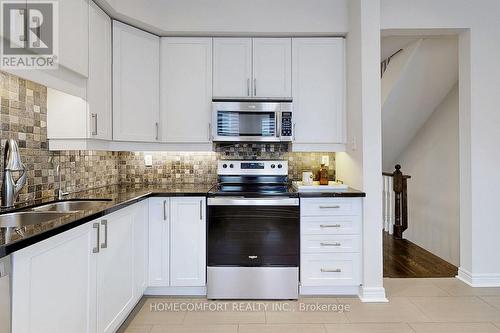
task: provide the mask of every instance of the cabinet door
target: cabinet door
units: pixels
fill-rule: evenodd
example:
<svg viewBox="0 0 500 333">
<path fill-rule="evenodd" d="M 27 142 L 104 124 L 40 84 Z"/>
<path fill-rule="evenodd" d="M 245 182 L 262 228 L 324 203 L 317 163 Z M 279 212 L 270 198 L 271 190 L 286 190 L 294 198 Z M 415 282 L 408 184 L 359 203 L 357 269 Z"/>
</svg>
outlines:
<svg viewBox="0 0 500 333">
<path fill-rule="evenodd" d="M 169 198 L 150 198 L 149 201 L 149 275 L 149 286 L 156 287 L 162 287 L 169 286 L 169 269 L 170 263 L 169 258 L 170 250 L 169 246 L 170 230 L 170 213 L 169 206 L 170 202 Z"/>
<path fill-rule="evenodd" d="M 113 20 L 113 140 L 130 141 L 154 142 L 159 140 L 159 38 L 143 31 Z"/>
<path fill-rule="evenodd" d="M 148 278 L 148 224 L 149 208 L 147 199 L 138 203 L 131 207 L 134 209 L 133 215 L 134 221 L 134 229 L 133 233 L 134 239 L 134 269 L 133 267 L 134 277 L 135 295 L 134 299 L 136 303 L 142 296 L 147 286 Z"/>
<path fill-rule="evenodd" d="M 89 13 L 89 2 L 86 0 L 66 0 L 58 2 L 59 6 L 59 64 L 85 77 L 88 77 L 88 69 L 89 25 L 88 17 Z"/>
<path fill-rule="evenodd" d="M 112 135 L 111 128 L 112 100 L 111 69 L 111 49 L 112 45 L 111 32 L 111 19 L 96 5 L 91 0 L 89 8 L 89 71 L 87 85 L 87 97 L 89 112 L 89 137 L 99 139 L 111 140 Z"/>
<path fill-rule="evenodd" d="M 210 142 L 210 126 L 212 91 L 212 38 L 161 38 L 161 131 L 163 141 L 171 143 L 205 143 Z"/>
<path fill-rule="evenodd" d="M 344 38 L 294 38 L 292 42 L 293 46 L 293 92 L 295 139 L 294 143 L 309 144 L 326 144 L 345 143 L 345 83 Z"/>
<path fill-rule="evenodd" d="M 203 197 L 191 197 L 189 198 L 171 198 L 171 255 L 170 278 L 171 286 L 205 286 L 206 266 L 206 199 Z"/>
<path fill-rule="evenodd" d="M 134 305 L 134 268 L 133 264 L 134 256 L 133 231 L 134 231 L 133 225 L 134 217 L 131 208 L 126 208 L 109 215 L 100 221 L 101 229 L 101 240 L 100 252 L 97 263 L 97 333 L 115 332 L 116 330 L 126 317 Z"/>
<path fill-rule="evenodd" d="M 96 262 L 98 255 L 92 251 L 97 245 L 97 228 L 93 228 L 94 223 L 90 222 L 14 253 L 13 258 L 13 277 L 12 332 L 21 333 L 51 333 L 55 332 L 94 333 L 96 326 Z"/>
<path fill-rule="evenodd" d="M 253 38 L 253 96 L 262 97 L 291 97 L 291 38 Z"/>
<path fill-rule="evenodd" d="M 213 38 L 213 45 L 214 49 L 213 54 L 214 77 L 213 82 L 213 97 L 247 97 L 251 96 L 252 66 L 252 38 Z"/>
</svg>

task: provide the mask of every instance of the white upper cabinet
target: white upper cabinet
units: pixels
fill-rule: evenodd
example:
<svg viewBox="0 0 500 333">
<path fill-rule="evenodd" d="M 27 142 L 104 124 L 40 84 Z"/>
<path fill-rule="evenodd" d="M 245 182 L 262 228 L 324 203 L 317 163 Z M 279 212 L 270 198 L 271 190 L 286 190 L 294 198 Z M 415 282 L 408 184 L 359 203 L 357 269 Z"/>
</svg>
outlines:
<svg viewBox="0 0 500 333">
<path fill-rule="evenodd" d="M 159 142 L 159 52 L 160 39 L 156 36 L 113 20 L 113 140 L 123 141 Z"/>
<path fill-rule="evenodd" d="M 213 97 L 291 97 L 291 38 L 214 38 L 214 80 Z"/>
<path fill-rule="evenodd" d="M 89 15 L 89 72 L 87 84 L 87 98 L 89 114 L 88 138 L 111 140 L 112 136 L 112 75 L 111 68 L 112 56 L 111 19 L 96 5 L 90 0 Z"/>
<path fill-rule="evenodd" d="M 346 142 L 345 125 L 346 112 L 345 107 L 345 54 L 343 38 L 293 38 L 292 43 L 292 60 L 294 118 L 295 138 L 293 148 L 296 151 L 302 150 L 311 151 L 317 150 L 322 151 L 336 151 L 338 147 Z"/>
<path fill-rule="evenodd" d="M 161 38 L 161 59 L 160 63 L 161 71 L 161 110 L 160 114 L 161 122 L 161 136 L 163 142 L 172 143 L 210 143 L 210 130 L 212 87 L 212 38 Z"/>
<path fill-rule="evenodd" d="M 214 74 L 213 85 L 213 97 L 251 97 L 252 79 L 252 38 L 213 38 L 213 57 Z"/>
<path fill-rule="evenodd" d="M 253 95 L 256 97 L 292 97 L 291 84 L 291 38 L 253 38 Z"/>
<path fill-rule="evenodd" d="M 58 2 L 59 10 L 59 64 L 85 77 L 88 77 L 88 58 L 89 36 L 89 23 L 88 19 L 89 11 L 89 1 L 85 0 L 64 0 Z"/>
<path fill-rule="evenodd" d="M 205 286 L 206 280 L 206 197 L 176 197 L 170 199 L 171 207 L 171 232 L 170 253 L 171 257 L 170 268 L 170 285 L 182 287 Z"/>
</svg>

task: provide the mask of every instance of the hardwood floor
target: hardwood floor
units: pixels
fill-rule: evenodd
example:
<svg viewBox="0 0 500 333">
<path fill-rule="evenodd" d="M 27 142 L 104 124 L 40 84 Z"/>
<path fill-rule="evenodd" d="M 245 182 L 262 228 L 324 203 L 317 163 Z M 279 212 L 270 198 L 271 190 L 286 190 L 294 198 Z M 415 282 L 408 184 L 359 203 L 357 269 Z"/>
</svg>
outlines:
<svg viewBox="0 0 500 333">
<path fill-rule="evenodd" d="M 405 239 L 399 240 L 384 232 L 383 240 L 384 262 L 384 277 L 397 278 L 421 278 L 444 277 L 455 277 L 458 271 L 457 267 L 436 256 L 428 251 L 420 247 Z"/>
</svg>

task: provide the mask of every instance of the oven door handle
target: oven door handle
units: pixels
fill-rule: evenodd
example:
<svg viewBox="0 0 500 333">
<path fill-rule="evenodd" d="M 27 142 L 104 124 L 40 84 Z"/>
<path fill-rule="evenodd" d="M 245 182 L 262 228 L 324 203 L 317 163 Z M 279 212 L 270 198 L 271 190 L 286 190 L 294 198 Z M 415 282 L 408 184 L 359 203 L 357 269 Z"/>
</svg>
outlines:
<svg viewBox="0 0 500 333">
<path fill-rule="evenodd" d="M 233 197 L 214 197 L 212 198 L 208 198 L 208 206 L 299 206 L 299 198 L 283 198 L 279 197 L 269 198 L 255 198 Z"/>
</svg>

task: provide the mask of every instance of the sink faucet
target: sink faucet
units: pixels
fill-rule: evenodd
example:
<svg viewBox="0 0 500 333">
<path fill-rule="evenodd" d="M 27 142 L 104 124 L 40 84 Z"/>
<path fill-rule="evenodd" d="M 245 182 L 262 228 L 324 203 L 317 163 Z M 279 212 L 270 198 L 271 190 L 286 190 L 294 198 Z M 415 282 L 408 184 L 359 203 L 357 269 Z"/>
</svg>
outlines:
<svg viewBox="0 0 500 333">
<path fill-rule="evenodd" d="M 62 200 L 64 196 L 68 195 L 70 193 L 66 192 L 63 192 L 62 187 L 61 174 L 60 170 L 60 166 L 61 165 L 57 164 L 56 169 L 56 173 L 58 177 L 58 200 Z"/>
<path fill-rule="evenodd" d="M 4 208 L 13 207 L 19 193 L 26 183 L 27 176 L 27 172 L 26 168 L 22 162 L 16 140 L 10 139 L 6 143 L 4 149 L 4 164 L 2 190 L 2 202 L 1 206 Z M 13 172 L 22 172 L 21 176 L 15 182 Z"/>
</svg>

